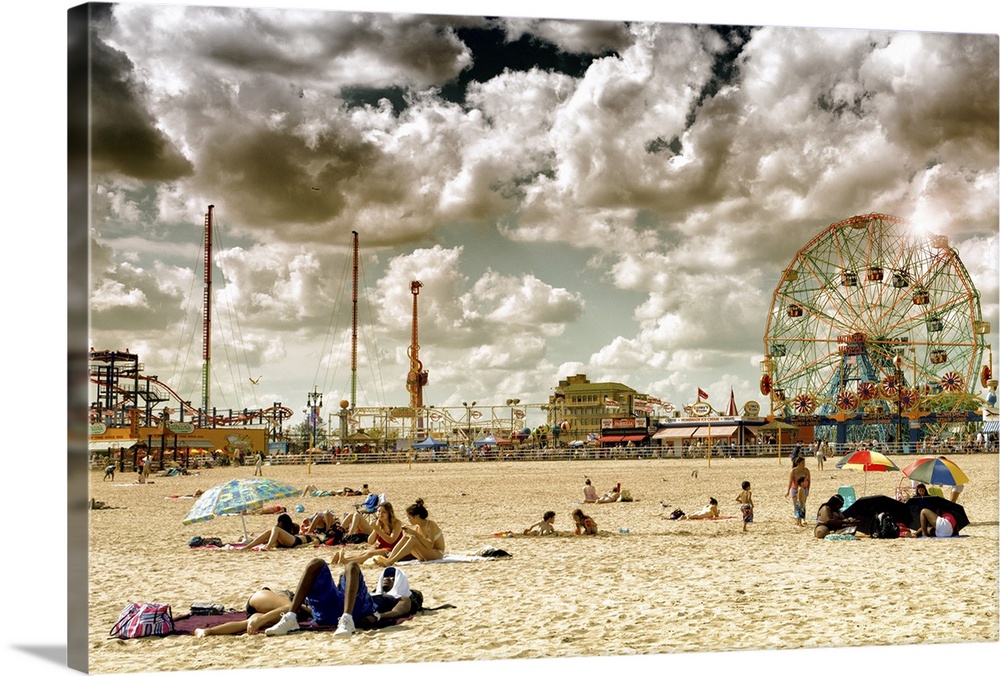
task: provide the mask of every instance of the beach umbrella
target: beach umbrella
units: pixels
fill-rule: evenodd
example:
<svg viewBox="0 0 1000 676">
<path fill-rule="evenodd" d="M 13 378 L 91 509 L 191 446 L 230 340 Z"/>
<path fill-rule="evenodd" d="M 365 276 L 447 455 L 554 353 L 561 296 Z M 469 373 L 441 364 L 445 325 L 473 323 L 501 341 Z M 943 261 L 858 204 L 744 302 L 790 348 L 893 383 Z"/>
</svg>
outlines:
<svg viewBox="0 0 1000 676">
<path fill-rule="evenodd" d="M 872 495 L 859 498 L 842 512 L 845 517 L 858 519 L 858 530 L 870 535 L 874 527 L 874 517 L 878 514 L 884 512 L 890 515 L 895 523 L 909 524 L 911 520 L 911 512 L 905 503 L 885 495 Z"/>
<path fill-rule="evenodd" d="M 913 497 L 907 500 L 905 504 L 910 513 L 910 527 L 915 530 L 920 527 L 919 516 L 921 510 L 927 508 L 935 512 L 939 510 L 950 513 L 955 517 L 956 523 L 954 531 L 957 536 L 958 532 L 970 523 L 963 506 L 942 497 L 932 496 L 924 496 L 922 497 Z"/>
<path fill-rule="evenodd" d="M 903 474 L 912 480 L 929 485 L 946 486 L 954 486 L 964 484 L 969 481 L 967 475 L 953 462 L 946 458 L 929 456 L 918 459 L 902 470 Z"/>
<path fill-rule="evenodd" d="M 884 455 L 876 451 L 860 450 L 843 457 L 837 464 L 838 469 L 845 469 L 857 471 L 862 471 L 865 475 L 865 493 L 867 485 L 867 474 L 870 472 L 877 472 L 900 471 L 898 467 L 888 458 Z"/>
<path fill-rule="evenodd" d="M 185 525 L 207 521 L 222 515 L 240 515 L 243 523 L 244 539 L 247 535 L 244 513 L 257 508 L 272 500 L 301 495 L 302 491 L 292 485 L 269 478 L 253 477 L 247 478 L 235 479 L 213 487 L 204 492 L 197 500 L 192 508 L 181 522 Z"/>
</svg>

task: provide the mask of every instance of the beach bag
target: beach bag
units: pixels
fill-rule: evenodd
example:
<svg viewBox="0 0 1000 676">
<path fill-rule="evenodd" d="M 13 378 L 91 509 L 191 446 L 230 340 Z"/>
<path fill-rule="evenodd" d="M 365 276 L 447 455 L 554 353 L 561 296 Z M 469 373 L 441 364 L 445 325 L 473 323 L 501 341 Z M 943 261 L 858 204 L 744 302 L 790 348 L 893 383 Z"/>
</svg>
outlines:
<svg viewBox="0 0 1000 676">
<path fill-rule="evenodd" d="M 883 539 L 894 539 L 899 537 L 899 528 L 890 515 L 884 512 L 879 512 L 875 517 L 871 535 L 872 538 Z"/>
<path fill-rule="evenodd" d="M 110 636 L 123 639 L 150 636 L 163 636 L 173 633 L 175 628 L 170 606 L 165 604 L 147 603 L 133 603 L 127 604 L 120 614 L 118 620 L 109 632 Z"/>
<path fill-rule="evenodd" d="M 669 518 L 672 520 L 676 520 L 686 515 L 681 509 L 676 509 L 670 514 Z"/>
</svg>

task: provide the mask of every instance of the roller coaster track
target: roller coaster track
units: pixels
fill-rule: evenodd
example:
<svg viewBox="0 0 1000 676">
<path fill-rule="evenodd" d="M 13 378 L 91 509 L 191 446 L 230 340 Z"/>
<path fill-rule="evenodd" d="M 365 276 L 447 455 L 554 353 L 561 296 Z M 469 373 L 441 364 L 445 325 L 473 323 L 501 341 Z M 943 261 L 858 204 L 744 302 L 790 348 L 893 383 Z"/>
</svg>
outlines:
<svg viewBox="0 0 1000 676">
<path fill-rule="evenodd" d="M 208 425 L 233 426 L 252 423 L 263 418 L 272 426 L 290 418 L 294 414 L 290 408 L 283 406 L 274 406 L 263 409 L 247 409 L 227 415 L 212 415 L 207 412 L 202 412 L 188 403 L 170 387 L 158 379 L 137 374 L 136 378 L 149 384 L 148 390 L 140 389 L 134 392 L 130 389 L 112 385 L 114 391 L 125 395 L 141 397 L 156 404 L 172 400 L 192 418 L 204 420 Z M 97 385 L 108 387 L 106 383 L 91 373 L 90 381 Z M 114 408 L 121 407 L 126 401 L 120 400 Z"/>
</svg>

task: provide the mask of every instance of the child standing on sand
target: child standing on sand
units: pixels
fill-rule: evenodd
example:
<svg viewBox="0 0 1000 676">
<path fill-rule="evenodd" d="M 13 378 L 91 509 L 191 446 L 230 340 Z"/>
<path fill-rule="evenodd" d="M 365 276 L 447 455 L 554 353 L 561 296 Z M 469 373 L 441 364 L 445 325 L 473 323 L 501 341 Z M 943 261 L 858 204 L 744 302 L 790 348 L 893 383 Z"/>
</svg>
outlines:
<svg viewBox="0 0 1000 676">
<path fill-rule="evenodd" d="M 736 496 L 736 501 L 741 504 L 740 508 L 743 522 L 743 532 L 747 532 L 747 524 L 752 523 L 754 509 L 752 497 L 751 485 L 749 481 L 743 481 L 741 485 L 741 492 Z"/>
<path fill-rule="evenodd" d="M 805 481 L 805 477 L 798 477 L 794 507 L 794 513 L 797 526 L 805 526 L 805 510 L 807 495 L 804 485 Z"/>
</svg>

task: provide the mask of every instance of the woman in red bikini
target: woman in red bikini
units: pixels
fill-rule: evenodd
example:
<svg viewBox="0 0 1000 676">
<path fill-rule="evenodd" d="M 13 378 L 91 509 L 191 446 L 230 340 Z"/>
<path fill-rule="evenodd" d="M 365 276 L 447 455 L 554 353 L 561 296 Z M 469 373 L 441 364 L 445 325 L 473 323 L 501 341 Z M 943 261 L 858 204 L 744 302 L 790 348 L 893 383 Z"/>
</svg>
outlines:
<svg viewBox="0 0 1000 676">
<path fill-rule="evenodd" d="M 347 552 L 342 549 L 334 554 L 331 563 L 348 563 L 353 562 L 361 564 L 373 557 L 381 555 L 388 555 L 403 537 L 403 523 L 395 516 L 393 507 L 390 502 L 384 502 L 376 509 L 374 521 L 369 522 L 363 518 L 349 518 L 346 523 L 350 523 L 352 527 L 349 532 L 369 532 L 368 544 L 372 547 L 366 550 L 355 552 Z M 351 517 L 361 517 L 359 513 Z"/>
</svg>

